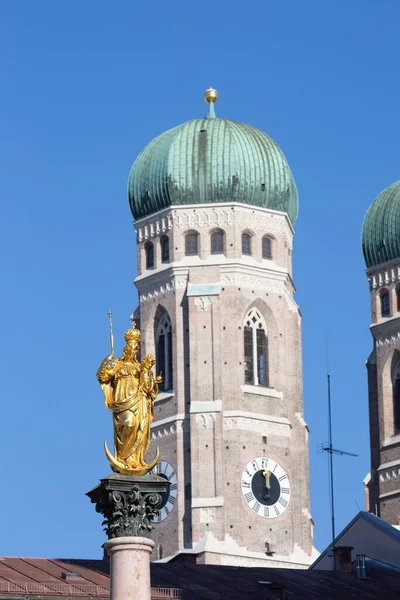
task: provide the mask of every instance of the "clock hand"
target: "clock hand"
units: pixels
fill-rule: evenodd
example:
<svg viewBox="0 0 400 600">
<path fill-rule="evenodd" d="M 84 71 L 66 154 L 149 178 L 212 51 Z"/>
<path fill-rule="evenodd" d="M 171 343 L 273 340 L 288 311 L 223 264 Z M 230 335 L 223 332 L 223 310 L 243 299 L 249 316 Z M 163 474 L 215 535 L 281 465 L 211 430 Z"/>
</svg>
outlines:
<svg viewBox="0 0 400 600">
<path fill-rule="evenodd" d="M 263 473 L 264 478 L 265 478 L 266 486 L 269 490 L 270 486 L 270 481 L 271 471 L 267 470 L 264 470 Z"/>
<path fill-rule="evenodd" d="M 270 471 L 267 469 L 263 471 L 263 475 L 265 479 L 266 489 L 267 490 L 264 496 L 265 499 L 269 499 L 270 497 L 269 491 L 270 489 L 270 481 L 271 471 Z"/>
</svg>

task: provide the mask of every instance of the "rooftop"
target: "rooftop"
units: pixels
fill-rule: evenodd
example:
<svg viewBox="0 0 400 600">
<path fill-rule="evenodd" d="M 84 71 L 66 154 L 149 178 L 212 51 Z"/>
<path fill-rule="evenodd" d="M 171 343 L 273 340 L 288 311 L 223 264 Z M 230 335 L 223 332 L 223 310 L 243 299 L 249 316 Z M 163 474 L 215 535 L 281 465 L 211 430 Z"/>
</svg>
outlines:
<svg viewBox="0 0 400 600">
<path fill-rule="evenodd" d="M 331 571 L 236 567 L 227 566 L 169 563 L 151 565 L 152 589 L 152 599 L 177 598 L 195 600 L 231 600 L 236 598 L 258 600 L 270 598 L 338 600 L 350 599 L 355 600 L 398 600 L 400 593 L 400 578 L 398 572 L 381 568 L 376 563 L 368 565 L 366 579 L 360 579 L 351 573 L 335 573 Z M 0 559 L 0 595 L 4 598 L 28 597 L 35 598 L 109 598 L 109 561 L 95 560 L 4 557 Z"/>
</svg>

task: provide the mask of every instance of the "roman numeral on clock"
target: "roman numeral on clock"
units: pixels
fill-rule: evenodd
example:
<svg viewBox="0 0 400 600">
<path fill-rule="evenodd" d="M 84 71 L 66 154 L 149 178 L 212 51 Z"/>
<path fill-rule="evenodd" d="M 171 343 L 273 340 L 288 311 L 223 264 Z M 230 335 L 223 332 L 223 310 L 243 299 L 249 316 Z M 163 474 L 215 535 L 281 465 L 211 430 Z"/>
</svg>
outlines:
<svg viewBox="0 0 400 600">
<path fill-rule="evenodd" d="M 280 514 L 278 507 L 275 505 L 274 504 L 274 509 L 277 516 L 281 515 Z"/>
<path fill-rule="evenodd" d="M 243 480 L 242 481 L 242 487 L 249 488 L 251 487 L 251 484 L 250 483 Z"/>
<path fill-rule="evenodd" d="M 264 517 L 267 517 L 268 519 L 269 515 L 269 508 L 270 507 L 266 506 L 264 508 Z"/>
<path fill-rule="evenodd" d="M 281 493 L 284 494 L 289 494 L 290 490 L 291 489 L 284 487 L 286 488 L 281 488 Z"/>
<path fill-rule="evenodd" d="M 248 492 L 248 493 L 244 495 L 244 497 L 248 503 L 252 501 L 254 498 L 254 496 L 252 492 Z"/>
<path fill-rule="evenodd" d="M 287 501 L 282 497 L 279 498 L 279 502 L 285 509 L 288 505 L 288 501 Z"/>
<path fill-rule="evenodd" d="M 176 501 L 176 497 L 171 495 L 170 494 L 170 498 L 169 496 L 168 502 L 172 504 L 173 505 L 174 505 Z"/>
<path fill-rule="evenodd" d="M 281 481 L 288 478 L 287 477 L 286 475 L 281 475 L 283 476 L 279 477 L 279 481 Z"/>
<path fill-rule="evenodd" d="M 171 491 L 174 490 L 178 489 L 177 488 L 177 484 L 175 483 L 171 485 L 170 488 Z"/>
<path fill-rule="evenodd" d="M 254 512 L 258 513 L 260 506 L 260 504 L 257 500 L 252 508 Z"/>
</svg>

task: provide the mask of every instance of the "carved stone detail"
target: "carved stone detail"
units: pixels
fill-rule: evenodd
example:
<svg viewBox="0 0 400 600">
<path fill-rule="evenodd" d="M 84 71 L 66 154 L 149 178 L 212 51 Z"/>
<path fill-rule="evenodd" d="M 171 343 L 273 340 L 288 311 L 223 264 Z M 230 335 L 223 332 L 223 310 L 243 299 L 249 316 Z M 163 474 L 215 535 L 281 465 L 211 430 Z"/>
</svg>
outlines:
<svg viewBox="0 0 400 600">
<path fill-rule="evenodd" d="M 183 277 L 177 277 L 172 279 L 168 281 L 157 284 L 150 288 L 149 287 L 140 292 L 140 303 L 145 301 L 175 290 L 184 288 L 187 284 L 187 277 L 185 276 Z"/>
<path fill-rule="evenodd" d="M 275 434 L 281 436 L 290 437 L 291 433 L 291 429 L 290 425 L 279 423 L 275 423 L 267 421 L 260 421 L 256 419 L 251 419 L 243 417 L 224 417 L 223 424 L 225 430 L 238 430 L 242 431 L 244 430 L 256 432 L 265 435 Z"/>
<path fill-rule="evenodd" d="M 96 511 L 102 514 L 105 518 L 102 524 L 109 539 L 128 536 L 149 537 L 154 527 L 152 522 L 157 513 L 157 508 L 162 498 L 161 494 L 168 489 L 169 483 L 163 478 L 152 475 L 137 477 L 116 474 L 103 479 L 99 485 L 87 494 L 96 507 Z"/>
<path fill-rule="evenodd" d="M 285 285 L 283 280 L 274 280 L 264 277 L 248 275 L 239 273 L 221 274 L 221 285 L 230 285 L 246 287 L 250 287 L 254 289 L 261 289 L 266 292 L 277 293 L 283 293 L 285 290 Z"/>
<path fill-rule="evenodd" d="M 384 287 L 392 283 L 400 281 L 400 265 L 393 265 L 384 267 L 369 273 L 368 278 L 370 290 L 376 290 L 382 287 Z"/>
<path fill-rule="evenodd" d="M 201 426 L 205 428 L 212 428 L 215 421 L 215 414 L 211 413 L 207 413 L 203 414 L 204 413 L 200 413 L 196 415 L 196 422 L 200 424 L 201 424 Z"/>
<path fill-rule="evenodd" d="M 214 298 L 209 296 L 200 296 L 194 298 L 194 303 L 198 310 L 208 312 L 211 306 L 214 302 Z"/>
</svg>

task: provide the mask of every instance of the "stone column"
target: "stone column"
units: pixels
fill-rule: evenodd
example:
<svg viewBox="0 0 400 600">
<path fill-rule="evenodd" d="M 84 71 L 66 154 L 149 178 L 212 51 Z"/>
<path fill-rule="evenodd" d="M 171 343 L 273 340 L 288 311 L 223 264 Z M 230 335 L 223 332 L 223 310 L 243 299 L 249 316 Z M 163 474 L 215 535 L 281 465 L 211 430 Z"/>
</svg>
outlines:
<svg viewBox="0 0 400 600">
<path fill-rule="evenodd" d="M 154 542 L 148 538 L 140 537 L 120 537 L 107 541 L 104 546 L 111 558 L 110 573 L 111 588 L 110 593 L 111 600 L 151 600 L 150 564 L 150 555 L 154 547 Z"/>
<path fill-rule="evenodd" d="M 164 478 L 154 475 L 146 475 L 138 477 L 127 476 L 120 474 L 114 474 L 100 481 L 100 485 L 87 493 L 92 502 L 96 504 L 96 511 L 104 515 L 105 519 L 103 523 L 109 539 L 104 546 L 110 557 L 110 568 L 111 600 L 151 600 L 150 555 L 154 547 L 154 542 L 148 538 L 154 526 L 152 521 L 157 513 L 157 507 L 161 503 L 163 494 L 168 493 L 169 482 Z"/>
</svg>

